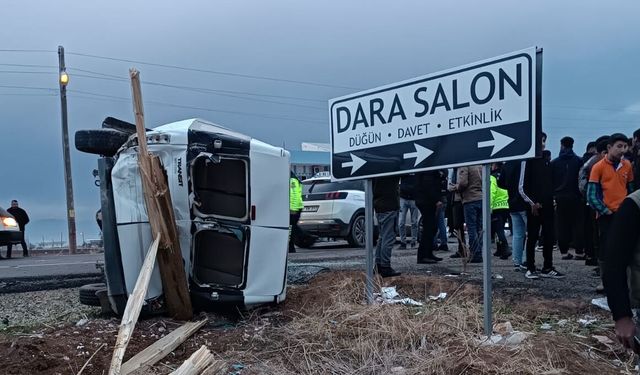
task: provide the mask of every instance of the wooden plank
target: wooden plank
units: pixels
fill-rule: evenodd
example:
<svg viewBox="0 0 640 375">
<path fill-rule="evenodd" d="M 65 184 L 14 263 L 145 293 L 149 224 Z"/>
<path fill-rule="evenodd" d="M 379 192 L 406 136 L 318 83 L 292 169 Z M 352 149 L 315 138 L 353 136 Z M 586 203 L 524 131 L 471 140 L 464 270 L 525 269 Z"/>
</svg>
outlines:
<svg viewBox="0 0 640 375">
<path fill-rule="evenodd" d="M 184 266 L 170 193 L 168 188 L 166 172 L 158 156 L 149 154 L 146 144 L 146 135 L 144 121 L 144 111 L 142 102 L 139 73 L 133 68 L 130 72 L 135 116 L 139 147 L 139 163 L 148 216 L 153 235 L 160 234 L 161 238 L 158 254 L 158 262 L 163 288 L 164 297 L 169 315 L 175 319 L 188 320 L 192 318 L 193 314 L 187 279 Z"/>
<path fill-rule="evenodd" d="M 165 357 L 174 350 L 188 338 L 201 328 L 207 321 L 207 319 L 197 322 L 188 322 L 176 329 L 137 354 L 122 365 L 121 374 L 125 375 L 139 369 L 153 365 Z"/>
<path fill-rule="evenodd" d="M 109 375 L 119 375 L 121 372 L 121 367 L 123 358 L 132 333 L 139 316 L 148 288 L 149 282 L 154 266 L 159 244 L 160 237 L 158 234 L 149 248 L 134 288 L 133 293 L 129 296 L 122 319 L 112 358 Z"/>
<path fill-rule="evenodd" d="M 193 353 L 191 357 L 184 362 L 178 369 L 171 373 L 171 375 L 197 375 L 202 373 L 214 360 L 214 358 L 210 351 L 203 345 L 200 349 Z"/>
</svg>

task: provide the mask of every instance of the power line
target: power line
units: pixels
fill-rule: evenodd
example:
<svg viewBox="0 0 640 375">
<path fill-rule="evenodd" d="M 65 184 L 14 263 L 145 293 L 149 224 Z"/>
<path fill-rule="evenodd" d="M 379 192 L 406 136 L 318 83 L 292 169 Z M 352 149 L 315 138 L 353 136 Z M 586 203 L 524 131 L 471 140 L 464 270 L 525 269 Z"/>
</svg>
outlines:
<svg viewBox="0 0 640 375">
<path fill-rule="evenodd" d="M 188 86 L 174 85 L 163 83 L 143 80 L 142 83 L 154 85 L 160 85 L 175 88 L 185 89 L 217 93 L 236 94 L 263 97 L 285 99 L 314 102 L 323 103 L 327 103 L 328 100 L 300 97 L 256 93 L 250 92 L 230 90 L 215 89 L 196 87 Z M 99 75 L 110 78 L 114 81 L 129 81 L 129 79 L 118 76 L 83 69 L 71 68 L 70 71 L 79 71 L 87 73 Z M 74 74 L 74 76 L 78 76 L 88 78 L 101 79 L 110 80 L 105 78 Z"/>
<path fill-rule="evenodd" d="M 30 53 L 54 53 L 57 52 L 52 50 L 32 49 L 0 49 L 0 52 L 11 52 Z"/>
<path fill-rule="evenodd" d="M 4 70 L 0 70 L 0 73 L 15 74 L 48 74 L 46 75 L 56 74 L 55 72 L 51 72 L 31 71 L 22 71 Z"/>
<path fill-rule="evenodd" d="M 106 60 L 132 63 L 151 66 L 197 72 L 204 73 L 238 77 L 243 78 L 265 80 L 270 81 L 292 83 L 306 85 L 335 88 L 359 90 L 358 88 L 328 84 L 316 82 L 304 81 L 287 79 L 253 75 L 219 71 L 209 70 L 197 68 L 185 67 L 173 65 L 145 62 L 136 60 L 115 58 L 81 53 L 67 52 L 68 55 L 72 55 L 93 58 Z"/>
<path fill-rule="evenodd" d="M 40 87 L 22 86 L 4 85 L 0 85 L 1 88 L 23 89 L 38 90 L 54 91 L 57 89 L 52 88 Z"/>
<path fill-rule="evenodd" d="M 269 100 L 244 97 L 228 93 L 233 91 L 222 90 L 218 90 L 185 86 L 175 85 L 149 81 L 140 81 L 144 84 L 147 85 L 171 88 L 206 94 L 211 94 L 240 99 L 261 102 L 291 106 L 325 111 L 327 108 L 314 106 L 291 103 Z M 97 79 L 121 82 L 127 82 L 130 80 L 123 78 L 98 77 L 81 74 L 74 74 L 75 77 L 79 77 Z M 241 92 L 236 92 L 239 94 L 246 94 Z"/>
<path fill-rule="evenodd" d="M 48 65 L 28 64 L 20 64 L 4 63 L 0 63 L 0 66 L 4 66 L 21 67 L 26 67 L 31 68 L 35 67 L 40 68 L 54 68 L 58 69 L 58 66 L 52 65 Z"/>
<path fill-rule="evenodd" d="M 181 105 L 170 103 L 154 101 L 149 101 L 145 100 L 144 103 L 147 104 L 157 105 L 167 107 L 172 107 L 186 109 L 198 110 L 210 112 L 226 113 L 233 114 L 251 116 L 263 118 L 267 118 L 280 120 L 295 121 L 320 124 L 326 124 L 326 121 L 317 120 L 306 118 L 296 118 L 280 116 L 275 116 L 266 114 L 237 111 L 232 111 L 219 109 L 191 106 Z M 101 94 L 79 90 L 68 90 L 68 92 L 89 95 L 92 97 L 74 96 L 75 97 L 89 99 L 107 98 L 113 100 L 131 102 L 130 98 Z"/>
</svg>

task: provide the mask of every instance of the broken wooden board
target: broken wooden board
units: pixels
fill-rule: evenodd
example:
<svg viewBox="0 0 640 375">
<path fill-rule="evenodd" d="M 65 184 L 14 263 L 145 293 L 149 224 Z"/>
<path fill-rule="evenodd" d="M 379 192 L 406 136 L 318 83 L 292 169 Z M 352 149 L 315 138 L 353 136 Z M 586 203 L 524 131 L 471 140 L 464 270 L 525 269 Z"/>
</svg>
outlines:
<svg viewBox="0 0 640 375">
<path fill-rule="evenodd" d="M 160 240 L 160 236 L 156 235 L 155 239 L 148 251 L 136 282 L 133 293 L 129 296 L 122 319 L 113 354 L 109 374 L 112 375 L 120 375 L 122 362 L 126 349 L 138 319 L 148 288 L 149 282 L 155 263 L 156 256 Z"/>
<path fill-rule="evenodd" d="M 164 358 L 204 325 L 208 321 L 205 319 L 198 322 L 188 322 L 173 331 L 157 341 L 137 354 L 122 365 L 121 374 L 125 375 L 139 369 L 153 365 Z"/>
<path fill-rule="evenodd" d="M 178 369 L 171 373 L 171 375 L 197 375 L 202 373 L 214 360 L 213 356 L 204 344 L 200 349 L 193 353 L 191 357 L 184 362 Z"/>
</svg>

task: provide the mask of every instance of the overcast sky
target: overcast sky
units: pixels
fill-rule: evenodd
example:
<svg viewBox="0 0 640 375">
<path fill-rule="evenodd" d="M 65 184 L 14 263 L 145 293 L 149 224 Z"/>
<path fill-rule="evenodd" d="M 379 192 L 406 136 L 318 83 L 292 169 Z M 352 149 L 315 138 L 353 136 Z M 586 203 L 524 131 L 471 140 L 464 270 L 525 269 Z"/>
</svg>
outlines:
<svg viewBox="0 0 640 375">
<path fill-rule="evenodd" d="M 11 199 L 18 199 L 34 219 L 65 219 L 65 200 L 61 144 L 60 105 L 57 86 L 57 46 L 65 46 L 67 67 L 71 77 L 68 96 L 70 140 L 78 129 L 98 128 L 105 117 L 112 116 L 133 122 L 128 69 L 135 66 L 141 73 L 147 128 L 194 116 L 204 118 L 276 145 L 298 150 L 301 142 L 329 142 L 327 99 L 445 69 L 533 46 L 544 47 L 543 90 L 543 128 L 549 135 L 550 148 L 556 156 L 560 137 L 571 134 L 576 140 L 576 152 L 582 154 L 586 142 L 602 134 L 619 131 L 630 135 L 640 124 L 640 1 L 449 1 L 241 1 L 158 1 L 60 2 L 23 0 L 3 3 L 0 50 L 0 130 L 2 157 L 0 167 L 0 206 L 7 207 Z M 71 151 L 76 209 L 79 220 L 91 221 L 100 201 L 91 173 L 96 166 L 96 157 L 75 151 Z M 141 61 L 209 71 L 201 72 L 144 65 Z M 209 90 L 205 92 L 162 86 L 156 83 Z M 41 52 L 17 52 L 8 50 L 45 50 Z M 223 96 L 210 90 L 226 90 Z M 78 228 L 92 233 L 96 228 Z"/>
</svg>

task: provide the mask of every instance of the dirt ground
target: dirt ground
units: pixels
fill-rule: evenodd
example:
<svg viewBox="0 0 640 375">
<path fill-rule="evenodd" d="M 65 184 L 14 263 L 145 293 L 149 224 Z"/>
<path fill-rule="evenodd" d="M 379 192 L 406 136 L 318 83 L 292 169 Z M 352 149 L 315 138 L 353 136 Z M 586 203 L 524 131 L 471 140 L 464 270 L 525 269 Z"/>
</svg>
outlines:
<svg viewBox="0 0 640 375">
<path fill-rule="evenodd" d="M 585 298 L 550 298 L 523 285 L 497 288 L 494 299 L 494 323 L 509 322 L 515 331 L 523 332 L 527 339 L 516 345 L 482 345 L 482 293 L 477 283 L 442 276 L 408 275 L 378 281 L 380 286 L 395 286 L 401 296 L 425 302 L 424 306 L 382 305 L 367 306 L 363 301 L 363 273 L 355 271 L 333 271 L 319 274 L 307 284 L 289 287 L 286 303 L 243 313 L 201 312 L 195 319 L 209 319 L 204 327 L 153 368 L 140 371 L 145 374 L 169 374 L 202 345 L 206 345 L 220 362 L 223 374 L 462 374 L 593 374 L 620 374 L 633 370 L 633 357 L 616 343 L 609 314 L 592 305 Z M 76 374 L 95 352 L 82 374 L 102 374 L 107 372 L 120 320 L 113 317 L 97 317 L 74 323 L 40 326 L 0 333 L 0 362 L 3 374 Z M 127 350 L 126 360 L 182 324 L 165 318 L 139 320 Z M 442 301 L 430 301 L 429 297 L 446 291 L 447 297 Z"/>
</svg>

